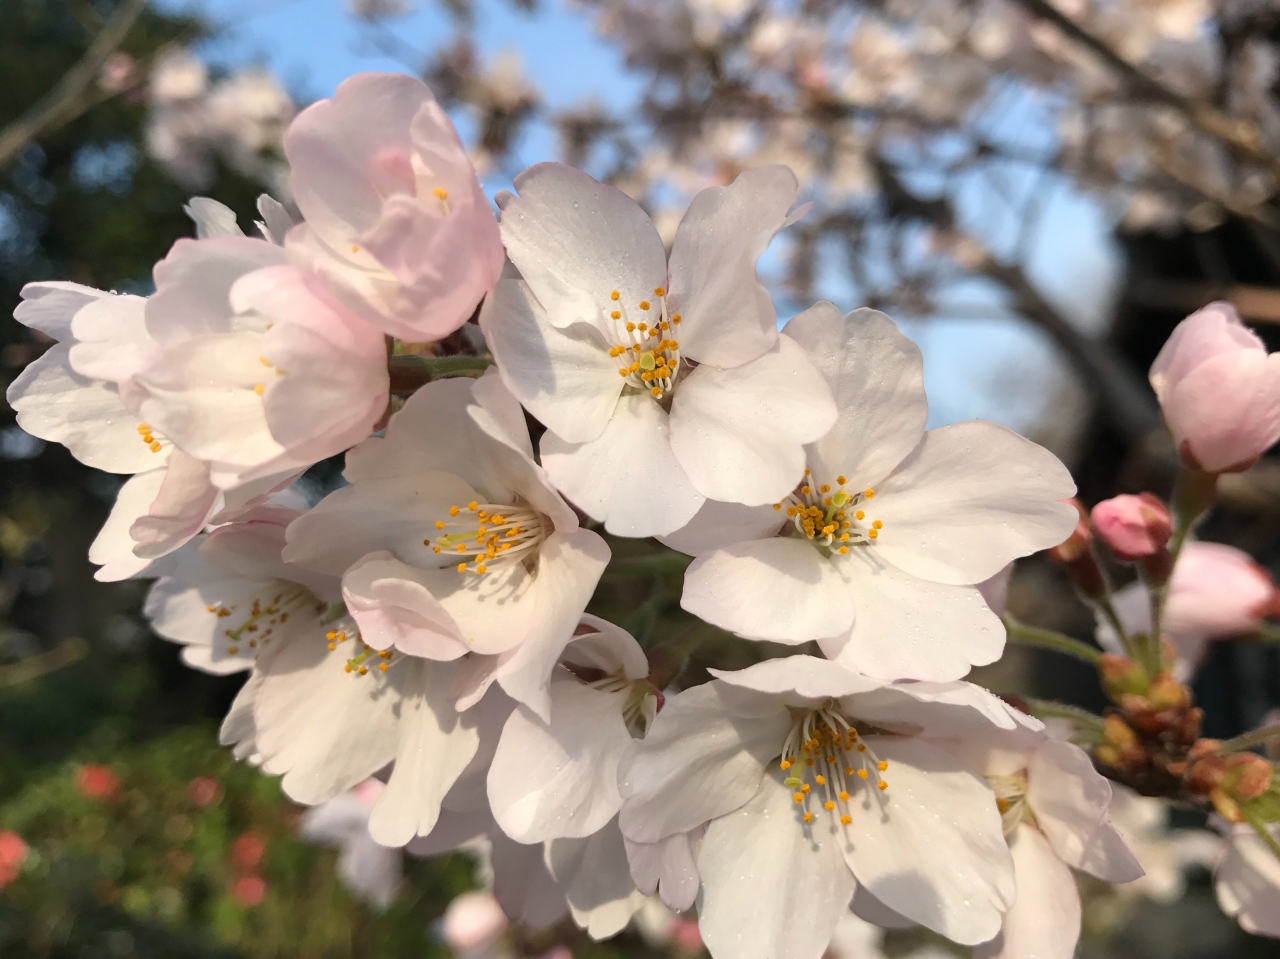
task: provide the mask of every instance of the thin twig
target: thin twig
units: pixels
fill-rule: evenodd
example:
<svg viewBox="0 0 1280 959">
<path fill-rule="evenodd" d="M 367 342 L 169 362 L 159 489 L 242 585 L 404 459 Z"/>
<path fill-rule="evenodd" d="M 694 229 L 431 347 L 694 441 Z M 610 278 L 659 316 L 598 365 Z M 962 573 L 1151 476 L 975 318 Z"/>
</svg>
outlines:
<svg viewBox="0 0 1280 959">
<path fill-rule="evenodd" d="M 115 52 L 146 6 L 147 0 L 122 0 L 108 21 L 94 38 L 85 54 L 46 95 L 0 133 L 0 169 L 7 167 L 29 143 L 73 120 L 83 112 L 89 104 L 84 95 L 96 80 L 109 57 Z"/>
<path fill-rule="evenodd" d="M 1280 738 L 1280 723 L 1258 729 L 1224 741 L 1218 745 L 1217 752 L 1225 754 L 1242 752 L 1266 744 L 1269 740 Z"/>
<path fill-rule="evenodd" d="M 89 650 L 87 642 L 79 637 L 70 637 L 51 650 L 30 656 L 15 663 L 0 668 L 0 688 L 6 688 L 18 685 L 49 674 L 73 664 L 86 656 Z"/>
<path fill-rule="evenodd" d="M 1083 731 L 1088 733 L 1090 739 L 1101 740 L 1104 724 L 1104 718 L 1079 707 L 1047 700 L 1031 698 L 1025 700 L 1031 713 L 1038 718 L 1052 718 L 1065 719 L 1074 723 Z"/>
<path fill-rule="evenodd" d="M 1079 659 L 1095 666 L 1102 655 L 1101 650 L 1061 633 L 1024 624 L 1007 614 L 1002 618 L 1010 641 L 1053 650 Z"/>
</svg>

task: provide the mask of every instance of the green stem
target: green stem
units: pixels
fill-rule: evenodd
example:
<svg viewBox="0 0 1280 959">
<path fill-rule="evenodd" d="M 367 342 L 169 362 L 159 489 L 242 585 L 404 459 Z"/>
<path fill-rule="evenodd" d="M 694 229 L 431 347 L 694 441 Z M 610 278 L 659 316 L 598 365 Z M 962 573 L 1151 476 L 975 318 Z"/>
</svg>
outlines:
<svg viewBox="0 0 1280 959">
<path fill-rule="evenodd" d="M 389 357 L 389 364 L 394 378 L 416 380 L 420 385 L 434 380 L 462 376 L 478 376 L 495 362 L 489 357 L 465 355 L 435 356 L 416 354 L 399 354 Z"/>
<path fill-rule="evenodd" d="M 1276 857 L 1280 860 L 1280 842 L 1270 830 L 1267 823 L 1254 813 L 1247 809 L 1241 809 L 1247 822 L 1269 848 Z"/>
<path fill-rule="evenodd" d="M 664 576 L 682 574 L 692 561 L 691 557 L 674 552 L 616 559 L 608 567 L 602 578 L 606 580 L 637 578 L 645 576 Z"/>
<path fill-rule="evenodd" d="M 1026 701 L 1032 714 L 1039 718 L 1056 718 L 1069 720 L 1088 733 L 1090 739 L 1101 741 L 1104 724 L 1104 718 L 1079 707 L 1047 700 L 1028 698 Z"/>
<path fill-rule="evenodd" d="M 85 657 L 89 651 L 89 644 L 81 637 L 70 637 L 51 650 L 30 656 L 11 665 L 0 668 L 0 688 L 15 686 L 46 675 L 66 667 Z"/>
<path fill-rule="evenodd" d="M 1225 754 L 1242 752 L 1267 743 L 1271 739 L 1280 738 L 1280 723 L 1258 729 L 1224 741 L 1217 748 L 1217 752 Z"/>
<path fill-rule="evenodd" d="M 1127 657 L 1138 662 L 1142 661 L 1141 651 L 1133 637 L 1129 635 L 1118 615 L 1112 603 L 1109 593 L 1098 598 L 1086 600 L 1102 613 L 1102 614 L 1118 637 Z"/>
<path fill-rule="evenodd" d="M 1162 671 L 1162 653 L 1163 615 L 1169 592 L 1167 585 L 1157 587 L 1147 584 L 1150 606 L 1151 626 L 1142 649 L 1144 656 L 1143 663 L 1149 676 L 1154 677 Z"/>
<path fill-rule="evenodd" d="M 1085 643 L 1060 633 L 1023 624 L 1007 613 L 1003 619 L 1010 641 L 1054 650 L 1084 661 L 1095 666 L 1102 655 L 1102 651 Z"/>
</svg>

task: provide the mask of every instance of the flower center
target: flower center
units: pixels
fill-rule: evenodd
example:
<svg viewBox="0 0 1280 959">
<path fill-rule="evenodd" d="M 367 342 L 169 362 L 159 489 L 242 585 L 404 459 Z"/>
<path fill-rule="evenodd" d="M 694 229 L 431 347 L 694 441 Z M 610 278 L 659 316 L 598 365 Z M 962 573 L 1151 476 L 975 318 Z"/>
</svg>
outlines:
<svg viewBox="0 0 1280 959">
<path fill-rule="evenodd" d="M 775 511 L 785 510 L 796 531 L 828 554 L 847 555 L 853 546 L 871 545 L 877 539 L 883 526 L 882 522 L 868 517 L 866 508 L 876 492 L 871 488 L 855 492 L 845 489 L 848 480 L 843 475 L 836 478 L 837 487 L 834 491 L 829 483 L 817 484 L 810 469 L 806 469 L 803 484 L 782 502 L 772 504 Z"/>
<path fill-rule="evenodd" d="M 167 446 L 171 445 L 168 440 L 162 437 L 157 437 L 155 430 L 149 425 L 145 423 L 140 423 L 136 429 L 141 439 L 148 447 L 152 453 L 159 453 Z"/>
<path fill-rule="evenodd" d="M 1011 774 L 993 775 L 985 777 L 995 793 L 997 805 L 1002 817 L 1002 828 L 1005 836 L 1009 836 L 1023 822 L 1034 822 L 1027 798 L 1028 781 L 1024 771 Z"/>
<path fill-rule="evenodd" d="M 357 625 L 349 616 L 342 616 L 325 635 L 329 651 L 337 650 L 341 645 L 350 642 L 353 655 L 346 660 L 343 671 L 357 677 L 366 675 L 375 668 L 382 673 L 386 673 L 390 667 L 404 658 L 403 654 L 399 654 L 392 650 L 377 650 L 369 646 L 363 641 Z"/>
<path fill-rule="evenodd" d="M 846 826 L 852 821 L 847 809 L 852 789 L 874 782 L 879 791 L 887 790 L 888 782 L 879 775 L 888 769 L 888 763 L 878 758 L 861 739 L 856 728 L 834 708 L 830 701 L 825 707 L 804 712 L 789 733 L 781 754 L 780 768 L 789 773 L 783 784 L 793 789 L 793 801 L 803 807 L 803 821 L 810 824 L 814 818 L 810 803 L 821 799 L 822 807 L 834 816 L 840 807 L 839 822 Z"/>
<path fill-rule="evenodd" d="M 456 567 L 459 572 L 471 571 L 482 575 L 491 570 L 530 558 L 547 535 L 542 514 L 525 506 L 482 504 L 474 500 L 465 505 L 449 506 L 449 520 L 437 520 L 434 525 L 440 536 L 422 541 L 438 554 L 454 554 L 459 561 Z"/>
<path fill-rule="evenodd" d="M 221 635 L 226 644 L 224 652 L 229 655 L 256 659 L 262 648 L 270 644 L 279 628 L 288 623 L 291 617 L 311 605 L 321 614 L 327 607 L 302 585 L 283 581 L 264 584 L 268 590 L 275 586 L 275 592 L 255 597 L 248 601 L 229 605 L 217 603 L 205 607 L 209 613 L 228 622 Z"/>
<path fill-rule="evenodd" d="M 634 737 L 642 737 L 652 723 L 657 711 L 660 693 L 646 679 L 632 680 L 619 672 L 585 683 L 591 688 L 606 692 L 626 692 L 622 713 L 624 723 Z"/>
<path fill-rule="evenodd" d="M 681 362 L 678 342 L 668 336 L 681 322 L 680 313 L 668 314 L 665 287 L 656 287 L 653 292 L 655 300 L 641 300 L 633 311 L 622 303 L 619 291 L 615 290 L 610 294 L 611 303 L 606 308 L 617 342 L 609 351 L 609 355 L 619 362 L 619 373 L 630 387 L 649 392 L 653 397 L 661 399 L 674 388 Z"/>
</svg>

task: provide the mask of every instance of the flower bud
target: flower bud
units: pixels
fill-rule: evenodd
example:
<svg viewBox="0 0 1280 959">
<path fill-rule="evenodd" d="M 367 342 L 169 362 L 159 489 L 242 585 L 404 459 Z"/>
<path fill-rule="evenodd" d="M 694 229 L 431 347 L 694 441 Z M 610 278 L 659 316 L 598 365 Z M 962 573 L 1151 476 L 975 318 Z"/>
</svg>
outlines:
<svg viewBox="0 0 1280 959">
<path fill-rule="evenodd" d="M 1151 367 L 1149 377 L 1175 445 L 1187 466 L 1209 473 L 1233 472 L 1247 468 L 1280 437 L 1280 357 L 1268 354 L 1262 340 L 1243 325 L 1233 305 L 1218 301 L 1189 316 L 1177 326 Z"/>
<path fill-rule="evenodd" d="M 1126 657 L 1113 654 L 1103 654 L 1099 659 L 1097 665 L 1102 685 L 1109 698 L 1117 700 L 1124 694 L 1145 694 L 1149 685 L 1149 678 L 1141 665 Z"/>
<path fill-rule="evenodd" d="M 1271 763 L 1262 757 L 1252 753 L 1237 753 L 1225 758 L 1225 774 L 1222 781 L 1222 788 L 1238 801 L 1245 802 L 1258 798 L 1270 788 L 1274 771 Z"/>
<path fill-rule="evenodd" d="M 1135 561 L 1154 556 L 1164 550 L 1172 534 L 1172 524 L 1168 511 L 1162 502 L 1150 493 L 1135 495 L 1122 495 L 1103 501 L 1094 507 L 1091 514 L 1093 529 L 1117 558 L 1128 561 Z"/>
<path fill-rule="evenodd" d="M 1178 682 L 1169 673 L 1162 673 L 1152 681 L 1146 693 L 1147 699 L 1152 709 L 1156 710 L 1181 709 L 1190 705 L 1190 692 L 1185 686 Z"/>
</svg>

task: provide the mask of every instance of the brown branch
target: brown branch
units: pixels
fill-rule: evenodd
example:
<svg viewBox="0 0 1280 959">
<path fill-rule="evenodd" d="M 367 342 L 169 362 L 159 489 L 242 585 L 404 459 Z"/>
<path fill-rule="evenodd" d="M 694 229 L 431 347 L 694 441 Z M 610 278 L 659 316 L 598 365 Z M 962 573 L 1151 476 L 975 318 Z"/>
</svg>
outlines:
<svg viewBox="0 0 1280 959">
<path fill-rule="evenodd" d="M 1221 141 L 1236 155 L 1261 166 L 1280 178 L 1280 161 L 1268 153 L 1256 126 L 1248 121 L 1223 113 L 1207 103 L 1193 101 L 1166 86 L 1123 57 L 1100 38 L 1091 33 L 1047 0 L 1014 0 L 1028 13 L 1055 26 L 1067 37 L 1089 50 L 1126 80 L 1134 92 L 1143 97 L 1172 107 L 1183 113 L 1197 128 Z"/>
<path fill-rule="evenodd" d="M 99 75 L 106 62 L 119 46 L 146 6 L 147 0 L 121 0 L 109 20 L 95 37 L 84 55 L 59 81 L 52 89 L 21 116 L 0 132 L 0 170 L 9 165 L 29 143 L 70 122 L 83 113 L 94 100 L 86 94 Z"/>
</svg>

